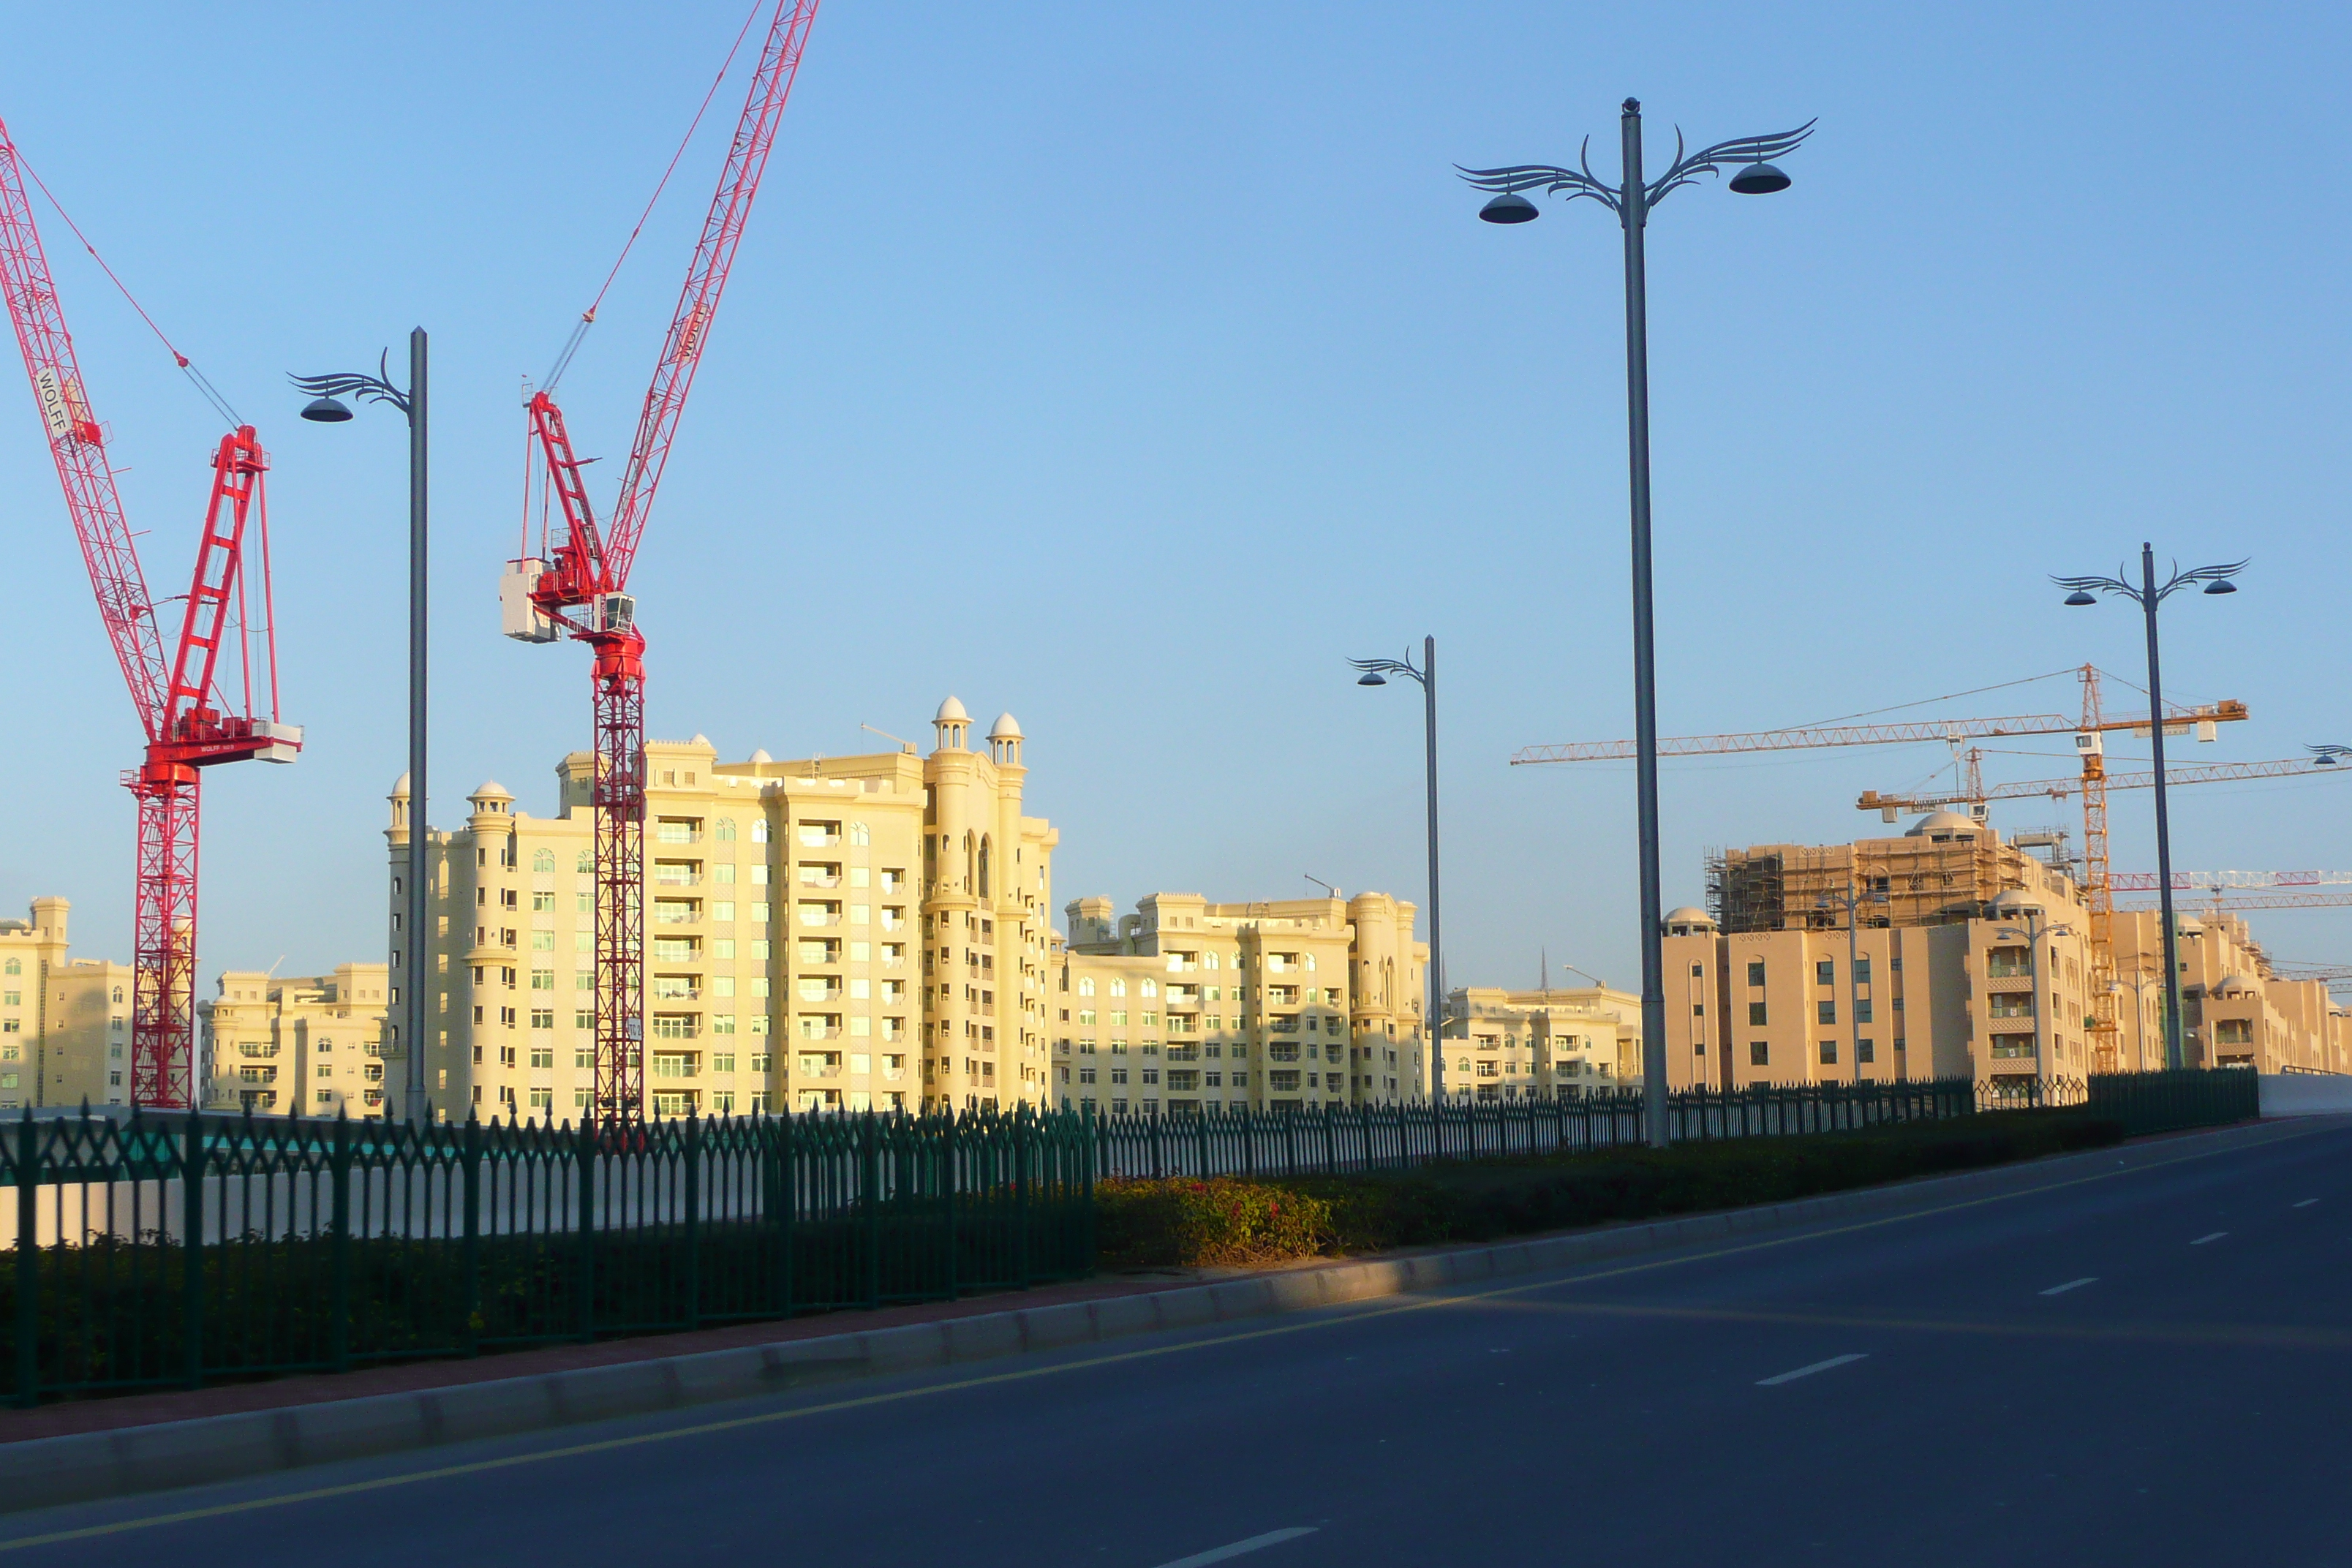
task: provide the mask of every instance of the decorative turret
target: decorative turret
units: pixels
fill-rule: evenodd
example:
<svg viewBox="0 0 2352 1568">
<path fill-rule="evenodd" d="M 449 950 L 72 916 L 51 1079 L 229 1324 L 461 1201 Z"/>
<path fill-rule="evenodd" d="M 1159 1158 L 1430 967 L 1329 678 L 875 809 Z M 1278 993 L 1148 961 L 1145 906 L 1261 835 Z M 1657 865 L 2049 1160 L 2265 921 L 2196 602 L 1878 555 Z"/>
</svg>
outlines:
<svg viewBox="0 0 2352 1568">
<path fill-rule="evenodd" d="M 968 749 L 969 714 L 958 699 L 951 694 L 942 702 L 935 715 L 934 722 L 936 741 L 934 749 L 941 751 L 963 751 Z"/>
<path fill-rule="evenodd" d="M 1022 762 L 1023 732 L 1017 721 L 1010 712 L 1003 712 L 995 721 L 987 737 L 990 745 L 992 760 L 1001 765 L 1020 765 Z"/>
</svg>

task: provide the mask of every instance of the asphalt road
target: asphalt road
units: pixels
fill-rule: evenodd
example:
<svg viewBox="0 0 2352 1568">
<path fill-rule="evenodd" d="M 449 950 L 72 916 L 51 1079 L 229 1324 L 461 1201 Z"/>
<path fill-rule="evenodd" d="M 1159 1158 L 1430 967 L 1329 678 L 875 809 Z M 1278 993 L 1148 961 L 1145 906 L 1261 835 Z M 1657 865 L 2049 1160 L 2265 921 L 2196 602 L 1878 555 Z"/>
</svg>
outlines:
<svg viewBox="0 0 2352 1568">
<path fill-rule="evenodd" d="M 2336 1124 L 2222 1153 L 2185 1139 L 2169 1163 L 2128 1172 L 2063 1167 L 2024 1194 L 1727 1247 L 1650 1256 L 1441 1297 L 1417 1297 L 799 1394 L 0 1521 L 0 1563 L 111 1565 L 149 1555 L 179 1567 L 541 1563 L 1087 1565 L 1090 1568 L 1565 1563 L 2209 1565 L 2342 1563 L 2352 1549 L 2352 1128 Z"/>
</svg>

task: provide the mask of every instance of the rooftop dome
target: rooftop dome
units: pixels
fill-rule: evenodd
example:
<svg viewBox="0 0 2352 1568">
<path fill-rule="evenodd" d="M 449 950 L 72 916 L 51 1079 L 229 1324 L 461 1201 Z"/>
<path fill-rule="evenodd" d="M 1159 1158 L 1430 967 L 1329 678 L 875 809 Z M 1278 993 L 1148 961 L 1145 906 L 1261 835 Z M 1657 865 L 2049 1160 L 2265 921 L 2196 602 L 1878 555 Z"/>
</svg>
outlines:
<svg viewBox="0 0 2352 1568">
<path fill-rule="evenodd" d="M 935 715 L 934 722 L 969 722 L 969 714 L 959 700 L 951 694 L 942 702 Z"/>
<path fill-rule="evenodd" d="M 706 735 L 698 731 L 692 738 L 688 744 L 702 747 L 709 747 L 711 743 Z"/>
<path fill-rule="evenodd" d="M 1008 711 L 1000 714 L 990 731 L 987 738 L 992 741 L 1017 740 L 1023 738 L 1023 732 L 1015 718 Z"/>
<path fill-rule="evenodd" d="M 1664 918 L 1668 926 L 1683 925 L 1715 924 L 1713 918 L 1704 910 L 1691 906 L 1682 906 L 1669 911 Z"/>
<path fill-rule="evenodd" d="M 513 795 L 494 780 L 486 781 L 472 793 L 468 799 L 512 799 Z"/>
<path fill-rule="evenodd" d="M 763 749 L 757 749 L 750 757 L 749 762 L 755 765 L 772 763 L 774 759 Z"/>
<path fill-rule="evenodd" d="M 1975 832 L 1981 826 L 1969 818 L 1953 812 L 1938 810 L 1927 815 L 1906 831 L 1905 837 L 1921 837 L 1938 832 L 1963 831 Z"/>
<path fill-rule="evenodd" d="M 407 796 L 411 792 L 411 773 L 405 770 L 399 777 L 394 785 L 392 794 L 395 796 Z"/>
<path fill-rule="evenodd" d="M 2176 928 L 2180 935 L 2201 935 L 2205 928 L 2201 921 L 2192 916 L 2184 916 L 2178 919 Z"/>
<path fill-rule="evenodd" d="M 1996 914 L 2022 914 L 2028 911 L 2046 912 L 2046 905 L 2017 889 L 2011 889 L 2000 894 L 1990 906 Z"/>
<path fill-rule="evenodd" d="M 2226 974 L 2210 989 L 2212 994 L 2226 994 L 2252 989 L 2248 982 L 2237 974 Z"/>
</svg>

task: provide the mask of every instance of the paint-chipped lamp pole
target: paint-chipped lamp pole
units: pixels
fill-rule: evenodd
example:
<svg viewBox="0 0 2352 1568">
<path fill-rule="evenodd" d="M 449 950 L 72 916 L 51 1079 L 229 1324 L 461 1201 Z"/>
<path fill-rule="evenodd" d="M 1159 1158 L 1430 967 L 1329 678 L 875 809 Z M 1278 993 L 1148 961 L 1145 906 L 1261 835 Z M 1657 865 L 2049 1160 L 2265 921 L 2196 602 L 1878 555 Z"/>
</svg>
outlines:
<svg viewBox="0 0 2352 1568">
<path fill-rule="evenodd" d="M 1533 164 L 1460 172 L 1474 187 L 1496 194 L 1478 214 L 1487 222 L 1516 226 L 1536 218 L 1540 210 L 1521 193 L 1539 189 L 1574 200 L 1589 196 L 1615 214 L 1622 229 L 1626 319 L 1638 819 L 1642 925 L 1643 1075 L 1647 1141 L 1661 1147 L 1672 1140 L 1667 1097 L 1660 876 L 1653 616 L 1644 232 L 1650 210 L 1671 192 L 1734 165 L 1727 187 L 1738 195 L 1770 194 L 1789 188 L 1790 178 L 1769 161 L 1795 150 L 1811 132 L 1813 121 L 1788 132 L 1719 142 L 1686 155 L 1678 132 L 1676 158 L 1660 178 L 1644 182 L 1640 102 L 1628 97 L 1621 107 L 1622 176 L 1616 186 L 1600 182 L 1582 155 L 1578 169 Z"/>
</svg>

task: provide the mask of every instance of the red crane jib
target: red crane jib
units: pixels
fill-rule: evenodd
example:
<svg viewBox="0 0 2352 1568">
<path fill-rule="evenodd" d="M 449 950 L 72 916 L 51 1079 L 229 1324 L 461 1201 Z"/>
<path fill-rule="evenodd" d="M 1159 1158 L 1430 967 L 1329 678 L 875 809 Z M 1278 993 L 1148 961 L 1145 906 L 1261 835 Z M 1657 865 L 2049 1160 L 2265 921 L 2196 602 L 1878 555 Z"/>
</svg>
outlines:
<svg viewBox="0 0 2352 1568">
<path fill-rule="evenodd" d="M 691 385 L 818 6 L 818 0 L 778 0 L 748 96 L 649 386 L 610 521 L 600 529 L 561 410 L 549 392 L 538 392 L 528 405 L 532 441 L 543 458 L 547 491 L 562 518 L 562 534 L 543 558 L 511 562 L 501 587 L 503 630 L 521 641 L 546 642 L 567 635 L 593 648 L 596 769 L 592 794 L 595 850 L 595 1120 L 610 1127 L 634 1123 L 643 1115 L 644 639 L 627 588 L 630 572 Z"/>
<path fill-rule="evenodd" d="M 146 739 L 142 764 L 122 776 L 139 805 L 131 1097 L 134 1104 L 163 1108 L 192 1107 L 200 768 L 250 758 L 290 763 L 301 747 L 301 731 L 278 721 L 263 480 L 268 460 L 250 426 L 224 436 L 214 459 L 214 483 L 179 634 L 169 659 L 105 450 L 107 432 L 92 413 L 30 206 L 20 155 L 0 122 L 0 283 L 101 616 Z M 236 646 L 243 702 L 232 704 L 220 684 L 223 651 Z M 268 628 L 268 656 L 260 692 L 245 633 Z M 249 529 L 261 543 L 257 593 L 246 567 Z"/>
</svg>

